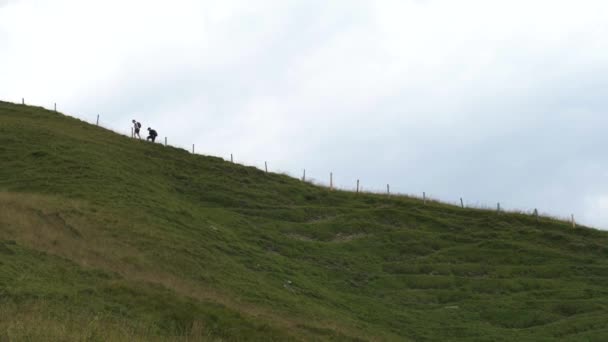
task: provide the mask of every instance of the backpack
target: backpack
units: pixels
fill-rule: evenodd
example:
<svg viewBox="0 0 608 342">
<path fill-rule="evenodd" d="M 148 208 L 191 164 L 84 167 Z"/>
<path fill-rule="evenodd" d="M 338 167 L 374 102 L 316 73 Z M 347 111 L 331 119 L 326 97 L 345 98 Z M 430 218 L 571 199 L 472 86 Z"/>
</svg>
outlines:
<svg viewBox="0 0 608 342">
<path fill-rule="evenodd" d="M 142 126 L 140 122 L 137 122 L 137 127 L 138 129 L 142 127 L 140 126 Z"/>
</svg>

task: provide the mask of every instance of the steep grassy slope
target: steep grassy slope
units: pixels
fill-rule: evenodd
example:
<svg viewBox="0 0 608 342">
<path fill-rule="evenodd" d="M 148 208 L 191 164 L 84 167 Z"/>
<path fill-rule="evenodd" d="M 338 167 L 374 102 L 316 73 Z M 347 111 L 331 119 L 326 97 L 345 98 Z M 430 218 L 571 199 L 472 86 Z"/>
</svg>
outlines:
<svg viewBox="0 0 608 342">
<path fill-rule="evenodd" d="M 587 228 L 571 229 L 567 223 L 544 218 L 537 222 L 530 216 L 460 208 L 438 203 L 424 204 L 416 199 L 334 192 L 292 179 L 169 147 L 133 140 L 69 117 L 37 108 L 0 102 L 0 339 L 164 340 L 169 339 L 284 340 L 438 340 L 537 341 L 557 339 L 600 341 L 608 340 L 608 234 Z"/>
</svg>

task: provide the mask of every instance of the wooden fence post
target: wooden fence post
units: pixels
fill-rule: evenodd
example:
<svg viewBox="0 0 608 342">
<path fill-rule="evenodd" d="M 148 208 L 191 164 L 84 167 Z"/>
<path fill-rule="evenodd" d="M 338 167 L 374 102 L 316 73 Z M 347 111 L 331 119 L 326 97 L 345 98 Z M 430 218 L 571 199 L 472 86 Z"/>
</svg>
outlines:
<svg viewBox="0 0 608 342">
<path fill-rule="evenodd" d="M 356 192 L 357 194 L 359 193 L 360 181 L 358 178 L 357 180 Z"/>
<path fill-rule="evenodd" d="M 134 138 L 134 129 L 135 128 L 131 127 L 131 138 Z"/>
<path fill-rule="evenodd" d="M 97 116 L 96 124 L 98 127 L 99 123 L 99 113 Z"/>
<path fill-rule="evenodd" d="M 426 199 L 426 194 L 427 193 L 423 192 L 423 202 L 425 206 L 427 202 Z"/>
<path fill-rule="evenodd" d="M 575 227 L 576 229 L 576 222 L 573 214 L 571 216 L 571 220 L 573 230 Z"/>
<path fill-rule="evenodd" d="M 58 104 L 54 103 L 54 111 L 57 112 L 57 105 Z"/>
<path fill-rule="evenodd" d="M 534 212 L 534 214 L 536 222 L 538 223 L 539 221 L 539 214 L 537 209 L 535 207 Z"/>
<path fill-rule="evenodd" d="M 461 206 L 461 208 L 464 208 L 463 198 L 460 198 Z"/>
<path fill-rule="evenodd" d="M 387 184 L 387 195 L 390 196 L 390 186 L 391 185 Z"/>
<path fill-rule="evenodd" d="M 265 160 L 265 172 L 268 173 L 268 170 L 267 163 Z"/>
<path fill-rule="evenodd" d="M 330 190 L 333 190 L 333 173 L 330 173 Z"/>
<path fill-rule="evenodd" d="M 24 105 L 25 104 L 24 99 L 23 97 L 22 99 L 22 105 Z"/>
<path fill-rule="evenodd" d="M 302 181 L 305 182 L 306 180 L 306 169 L 303 169 L 303 174 Z"/>
<path fill-rule="evenodd" d="M 500 203 L 497 203 L 497 213 L 500 213 L 501 210 Z"/>
<path fill-rule="evenodd" d="M 233 159 L 233 155 L 231 152 L 230 157 L 231 163 L 234 163 Z"/>
<path fill-rule="evenodd" d="M 195 144 L 193 144 L 192 147 L 192 154 L 195 154 Z"/>
<path fill-rule="evenodd" d="M 163 145 L 167 146 L 167 137 L 165 137 L 165 144 Z"/>
</svg>

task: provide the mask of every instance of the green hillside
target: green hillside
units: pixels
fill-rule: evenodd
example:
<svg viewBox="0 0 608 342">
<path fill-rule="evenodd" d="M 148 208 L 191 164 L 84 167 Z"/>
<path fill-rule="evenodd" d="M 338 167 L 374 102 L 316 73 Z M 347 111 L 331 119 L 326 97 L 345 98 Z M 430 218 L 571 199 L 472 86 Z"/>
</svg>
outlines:
<svg viewBox="0 0 608 342">
<path fill-rule="evenodd" d="M 586 228 L 572 229 L 568 223 L 546 218 L 536 219 L 528 215 L 460 208 L 435 202 L 425 204 L 413 198 L 331 191 L 282 175 L 273 174 L 170 147 L 134 140 L 70 117 L 39 108 L 0 102 L 0 341 L 41 340 L 145 341 L 164 340 L 243 340 L 530 341 L 608 341 L 608 233 Z"/>
</svg>

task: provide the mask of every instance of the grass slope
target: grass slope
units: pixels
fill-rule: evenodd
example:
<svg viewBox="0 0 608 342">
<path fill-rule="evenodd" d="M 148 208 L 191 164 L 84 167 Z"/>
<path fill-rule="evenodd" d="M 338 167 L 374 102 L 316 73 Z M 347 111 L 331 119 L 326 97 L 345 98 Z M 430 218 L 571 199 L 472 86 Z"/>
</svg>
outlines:
<svg viewBox="0 0 608 342">
<path fill-rule="evenodd" d="M 0 340 L 242 340 L 424 340 L 537 341 L 561 339 L 585 341 L 608 341 L 608 233 L 586 228 L 571 229 L 567 223 L 541 217 L 540 223 L 525 215 L 459 208 L 439 203 L 424 204 L 417 199 L 330 191 L 282 175 L 270 174 L 216 158 L 190 154 L 184 150 L 133 140 L 73 118 L 38 108 L 0 102 Z"/>
</svg>

